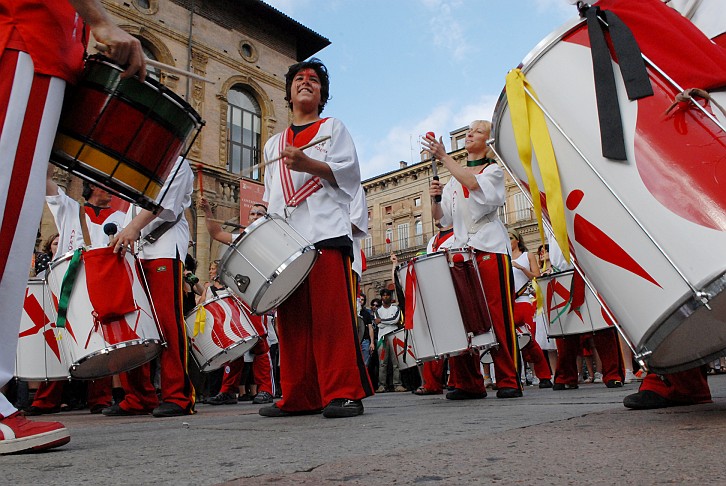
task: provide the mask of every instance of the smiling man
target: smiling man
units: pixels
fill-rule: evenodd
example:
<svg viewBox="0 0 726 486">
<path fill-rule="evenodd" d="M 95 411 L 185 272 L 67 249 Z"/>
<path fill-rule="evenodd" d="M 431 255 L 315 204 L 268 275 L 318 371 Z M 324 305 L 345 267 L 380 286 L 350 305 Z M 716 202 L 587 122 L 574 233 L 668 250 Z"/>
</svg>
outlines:
<svg viewBox="0 0 726 486">
<path fill-rule="evenodd" d="M 265 178 L 265 192 L 263 198 L 268 204 L 269 213 L 285 217 L 289 224 L 312 243 L 320 253 L 318 260 L 303 283 L 278 309 L 278 337 L 280 345 L 281 384 L 284 391 L 284 398 L 273 405 L 261 408 L 259 412 L 262 416 L 275 417 L 297 414 L 321 413 L 328 418 L 353 417 L 363 413 L 362 399 L 373 394 L 372 386 L 363 361 L 357 334 L 355 290 L 351 268 L 352 255 L 352 237 L 349 205 L 360 185 L 360 171 L 354 143 L 343 123 L 336 119 L 319 117 L 329 97 L 329 79 L 326 67 L 316 58 L 290 66 L 286 76 L 286 98 L 293 115 L 292 125 L 268 141 L 264 152 L 266 160 L 282 157 L 280 161 L 269 166 Z M 304 150 L 298 148 L 327 136 L 331 138 Z"/>
</svg>

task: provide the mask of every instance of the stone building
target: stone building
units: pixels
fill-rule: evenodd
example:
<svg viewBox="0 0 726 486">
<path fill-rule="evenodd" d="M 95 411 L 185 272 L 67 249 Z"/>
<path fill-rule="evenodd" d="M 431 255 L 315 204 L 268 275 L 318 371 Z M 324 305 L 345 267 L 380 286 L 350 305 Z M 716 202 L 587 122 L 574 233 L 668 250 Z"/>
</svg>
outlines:
<svg viewBox="0 0 726 486">
<path fill-rule="evenodd" d="M 367 269 L 362 278 L 361 291 L 366 294 L 368 301 L 377 296 L 382 288 L 393 289 L 390 253 L 395 253 L 400 264 L 425 251 L 428 241 L 437 232 L 431 214 L 431 199 L 427 193 L 432 175 L 432 163 L 426 152 L 422 152 L 420 162 L 410 165 L 401 161 L 397 169 L 363 181 L 367 199 L 369 219 L 369 235 L 362 244 L 367 260 Z M 533 210 L 529 201 L 507 173 L 505 183 L 507 196 L 505 205 L 500 210 L 500 216 L 508 228 L 515 228 L 523 235 L 528 249 L 535 252 L 541 243 Z M 464 140 L 468 127 L 463 127 L 450 132 L 449 137 L 452 157 L 463 165 L 467 162 L 464 147 Z M 442 182 L 446 183 L 452 175 L 438 161 L 438 174 Z"/>
<path fill-rule="evenodd" d="M 168 65 L 198 74 L 215 84 L 193 80 L 181 75 L 150 67 L 151 76 L 184 98 L 207 123 L 187 156 L 201 181 L 205 197 L 210 200 L 217 220 L 246 225 L 247 211 L 252 202 L 260 201 L 263 170 L 245 170 L 261 161 L 262 148 L 270 136 L 286 127 L 290 122 L 285 93 L 284 75 L 289 65 L 308 58 L 331 43 L 327 39 L 259 0 L 103 0 L 104 6 L 121 27 L 140 39 L 148 57 Z M 220 255 L 219 244 L 210 242 L 202 215 L 192 207 L 187 213 L 195 245 L 189 251 L 198 258 L 200 275 L 205 279 L 208 262 Z M 81 198 L 81 182 L 76 178 L 54 167 L 54 177 L 72 198 Z M 41 229 L 43 238 L 56 231 L 53 220 L 46 208 Z M 200 183 L 197 179 L 194 198 L 198 195 Z"/>
</svg>

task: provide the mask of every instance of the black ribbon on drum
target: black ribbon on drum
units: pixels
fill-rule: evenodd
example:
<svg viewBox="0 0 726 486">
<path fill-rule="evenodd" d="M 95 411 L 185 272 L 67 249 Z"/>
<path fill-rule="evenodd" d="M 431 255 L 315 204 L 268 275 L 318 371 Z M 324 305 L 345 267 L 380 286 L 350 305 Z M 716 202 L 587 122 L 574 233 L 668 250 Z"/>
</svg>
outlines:
<svg viewBox="0 0 726 486">
<path fill-rule="evenodd" d="M 627 160 L 626 154 L 622 122 L 610 52 L 605 36 L 605 30 L 609 32 L 613 47 L 625 86 L 628 97 L 631 101 L 653 95 L 653 91 L 640 49 L 630 29 L 613 12 L 590 6 L 580 9 L 581 16 L 586 17 L 590 42 L 601 139 L 602 156 L 616 160 Z"/>
</svg>

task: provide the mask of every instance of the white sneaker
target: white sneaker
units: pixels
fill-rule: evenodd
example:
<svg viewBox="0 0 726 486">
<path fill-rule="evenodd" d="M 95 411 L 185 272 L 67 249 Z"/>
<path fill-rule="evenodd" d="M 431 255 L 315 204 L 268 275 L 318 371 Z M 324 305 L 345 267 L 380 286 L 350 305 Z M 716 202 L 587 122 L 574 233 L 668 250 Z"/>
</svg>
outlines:
<svg viewBox="0 0 726 486">
<path fill-rule="evenodd" d="M 486 388 L 492 388 L 493 382 L 491 378 L 490 377 L 486 377 L 485 379 L 484 377 L 484 384 Z"/>
<path fill-rule="evenodd" d="M 531 386 L 538 386 L 540 382 L 539 378 L 538 378 L 535 376 L 532 380 L 531 384 L 533 385 Z"/>
<path fill-rule="evenodd" d="M 602 373 L 598 372 L 595 372 L 594 375 L 593 383 L 602 383 L 603 381 L 603 377 Z"/>
<path fill-rule="evenodd" d="M 623 383 L 628 384 L 632 383 L 633 381 L 637 380 L 637 378 L 634 374 L 632 370 L 626 368 L 625 372 L 625 376 L 623 382 Z"/>
</svg>

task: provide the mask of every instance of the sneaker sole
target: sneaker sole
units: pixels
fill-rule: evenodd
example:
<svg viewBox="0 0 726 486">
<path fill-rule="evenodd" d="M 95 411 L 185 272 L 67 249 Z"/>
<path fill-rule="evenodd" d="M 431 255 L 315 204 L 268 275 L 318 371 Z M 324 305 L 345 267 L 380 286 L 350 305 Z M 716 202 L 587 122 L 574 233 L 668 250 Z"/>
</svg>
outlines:
<svg viewBox="0 0 726 486">
<path fill-rule="evenodd" d="M 323 411 L 323 416 L 326 418 L 349 418 L 358 416 L 363 414 L 365 412 L 362 410 L 348 410 L 342 409 L 344 410 L 338 410 L 327 412 Z"/>
<path fill-rule="evenodd" d="M 70 433 L 66 428 L 17 439 L 8 439 L 0 441 L 0 455 L 11 454 L 32 450 L 35 451 L 41 451 L 64 445 L 70 442 Z"/>
</svg>

